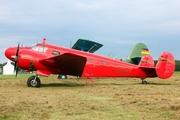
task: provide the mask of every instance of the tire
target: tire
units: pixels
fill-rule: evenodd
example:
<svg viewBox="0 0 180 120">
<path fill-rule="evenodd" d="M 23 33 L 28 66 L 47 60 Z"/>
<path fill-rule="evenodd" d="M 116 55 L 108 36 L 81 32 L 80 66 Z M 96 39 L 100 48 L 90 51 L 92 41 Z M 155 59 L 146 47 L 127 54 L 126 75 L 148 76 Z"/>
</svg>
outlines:
<svg viewBox="0 0 180 120">
<path fill-rule="evenodd" d="M 67 76 L 65 75 L 59 75 L 58 78 L 61 79 L 67 79 Z"/>
<path fill-rule="evenodd" d="M 147 83 L 147 81 L 142 81 L 142 84 L 146 85 Z"/>
<path fill-rule="evenodd" d="M 38 87 L 36 88 L 40 87 L 41 82 L 39 78 L 40 77 L 36 77 L 36 81 L 35 79 L 35 76 L 32 76 L 28 78 L 27 82 L 27 86 L 30 87 Z"/>
</svg>

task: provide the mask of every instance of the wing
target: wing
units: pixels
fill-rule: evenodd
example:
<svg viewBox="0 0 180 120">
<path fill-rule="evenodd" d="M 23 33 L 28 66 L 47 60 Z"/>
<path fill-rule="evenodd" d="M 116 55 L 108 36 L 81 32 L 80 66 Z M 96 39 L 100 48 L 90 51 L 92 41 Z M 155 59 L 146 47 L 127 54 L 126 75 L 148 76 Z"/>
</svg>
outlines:
<svg viewBox="0 0 180 120">
<path fill-rule="evenodd" d="M 86 58 L 81 56 L 70 53 L 64 53 L 64 54 L 49 58 L 48 59 L 40 60 L 40 62 L 44 64 L 49 65 L 52 67 L 54 67 L 58 69 L 59 71 L 59 73 L 64 73 L 70 75 L 81 76 L 84 69 L 84 67 L 86 63 L 87 59 L 86 61 Z"/>
<path fill-rule="evenodd" d="M 102 47 L 103 45 L 99 43 L 86 39 L 78 39 L 76 43 L 73 45 L 72 49 L 80 50 L 83 51 L 93 53 Z"/>
</svg>

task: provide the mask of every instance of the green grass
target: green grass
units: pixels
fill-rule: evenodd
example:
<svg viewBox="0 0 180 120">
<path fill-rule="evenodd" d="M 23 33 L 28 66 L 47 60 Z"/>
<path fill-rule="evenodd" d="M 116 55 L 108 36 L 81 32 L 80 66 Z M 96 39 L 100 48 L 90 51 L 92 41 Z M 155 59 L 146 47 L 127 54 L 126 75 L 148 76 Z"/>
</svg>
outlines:
<svg viewBox="0 0 180 120">
<path fill-rule="evenodd" d="M 20 74 L 22 75 L 18 74 L 17 77 L 14 75 L 0 75 L 0 80 L 3 79 L 14 79 L 27 78 L 33 75 L 34 74 Z"/>
<path fill-rule="evenodd" d="M 0 80 L 5 79 L 19 79 L 26 78 L 24 79 L 30 78 L 28 77 L 35 75 L 33 74 L 18 74 L 17 77 L 14 75 L 0 75 Z M 51 75 L 48 77 L 57 76 L 55 75 Z M 40 76 L 40 78 L 44 78 L 44 76 Z"/>
<path fill-rule="evenodd" d="M 175 71 L 174 74 L 179 74 L 180 76 L 180 71 Z"/>
</svg>

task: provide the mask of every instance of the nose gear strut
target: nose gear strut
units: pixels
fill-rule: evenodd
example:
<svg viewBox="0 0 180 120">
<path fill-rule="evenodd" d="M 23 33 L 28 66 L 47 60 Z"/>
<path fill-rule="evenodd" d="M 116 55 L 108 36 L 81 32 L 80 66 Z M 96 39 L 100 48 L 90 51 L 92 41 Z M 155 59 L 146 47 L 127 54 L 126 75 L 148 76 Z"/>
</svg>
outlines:
<svg viewBox="0 0 180 120">
<path fill-rule="evenodd" d="M 30 87 L 40 87 L 41 83 L 40 79 L 39 79 L 38 75 L 34 75 L 34 76 L 29 77 L 27 81 L 27 86 Z"/>
</svg>

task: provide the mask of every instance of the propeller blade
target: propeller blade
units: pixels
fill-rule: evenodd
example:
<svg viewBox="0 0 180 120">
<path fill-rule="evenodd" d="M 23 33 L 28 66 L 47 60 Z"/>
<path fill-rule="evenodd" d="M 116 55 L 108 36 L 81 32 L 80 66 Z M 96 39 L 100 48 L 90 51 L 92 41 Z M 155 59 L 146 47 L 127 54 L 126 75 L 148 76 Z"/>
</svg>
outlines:
<svg viewBox="0 0 180 120">
<path fill-rule="evenodd" d="M 19 50 L 20 43 L 19 41 L 16 53 L 15 59 L 14 72 L 16 72 L 16 76 L 14 77 L 17 77 L 18 71 L 18 63 L 17 65 L 18 60 Z"/>
<path fill-rule="evenodd" d="M 16 72 L 17 62 L 15 62 L 14 67 L 14 74 Z"/>
<path fill-rule="evenodd" d="M 20 43 L 18 43 L 17 52 L 16 50 L 16 55 L 18 58 L 19 50 Z"/>
<path fill-rule="evenodd" d="M 15 77 L 17 77 L 18 71 L 19 70 L 17 66 L 16 69 L 16 73 Z"/>
</svg>

